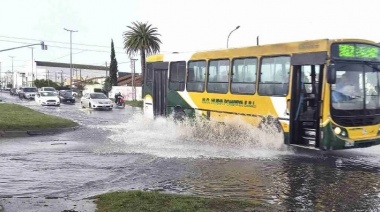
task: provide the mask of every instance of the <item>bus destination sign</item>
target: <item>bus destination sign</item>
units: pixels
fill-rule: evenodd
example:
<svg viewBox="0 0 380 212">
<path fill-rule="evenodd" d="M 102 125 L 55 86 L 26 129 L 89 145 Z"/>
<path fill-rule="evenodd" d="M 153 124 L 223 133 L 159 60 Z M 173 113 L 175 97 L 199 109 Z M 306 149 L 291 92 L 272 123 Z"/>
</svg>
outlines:
<svg viewBox="0 0 380 212">
<path fill-rule="evenodd" d="M 380 60 L 380 48 L 376 46 L 367 44 L 355 43 L 340 43 L 338 44 L 333 44 L 332 49 L 332 54 L 334 58 L 347 59 L 351 59 L 370 60 Z"/>
</svg>

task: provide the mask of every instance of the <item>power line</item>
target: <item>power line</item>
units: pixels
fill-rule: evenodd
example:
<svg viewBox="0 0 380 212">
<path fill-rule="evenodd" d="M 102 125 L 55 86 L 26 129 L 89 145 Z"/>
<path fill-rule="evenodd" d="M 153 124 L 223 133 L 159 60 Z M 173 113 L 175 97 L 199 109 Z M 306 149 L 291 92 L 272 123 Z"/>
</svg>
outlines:
<svg viewBox="0 0 380 212">
<path fill-rule="evenodd" d="M 75 45 L 88 46 L 92 47 L 109 48 L 111 47 L 109 46 L 104 46 L 91 44 L 73 43 L 71 44 Z M 40 41 L 42 40 L 27 38 L 14 37 L 8 36 L 0 36 L 0 37 L 5 38 L 14 39 L 27 40 L 36 41 Z M 46 42 L 56 43 L 65 44 L 69 45 L 71 43 L 56 41 L 43 40 Z M 11 42 L 17 43 L 30 44 L 30 43 L 21 42 L 5 40 L 0 40 L 0 41 Z M 175 51 L 166 51 L 162 50 L 161 53 L 168 53 L 177 52 Z M 185 52 L 178 52 L 180 53 L 195 52 L 193 51 L 187 51 Z M 113 47 L 119 49 L 123 49 L 125 48 L 119 47 Z M 126 53 L 124 52 L 115 52 L 118 53 Z"/>
<path fill-rule="evenodd" d="M 61 56 L 61 57 L 49 60 L 49 62 L 55 61 L 65 57 L 70 56 L 70 54 L 66 54 L 68 55 Z M 79 54 L 85 51 L 82 51 L 73 53 L 71 54 Z"/>
<path fill-rule="evenodd" d="M 27 40 L 36 41 L 40 41 L 42 40 L 27 38 L 14 37 L 8 36 L 0 36 L 0 37 L 14 39 Z M 88 46 L 99 47 L 106 48 L 110 48 L 110 46 L 105 46 L 90 44 L 74 43 L 71 44 L 75 45 Z M 45 42 L 56 43 L 65 44 L 69 45 L 70 44 L 66 42 L 54 41 L 44 40 Z M 123 49 L 122 47 L 121 47 L 116 47 L 114 48 Z"/>
<path fill-rule="evenodd" d="M 14 62 L 26 62 L 30 60 L 23 60 L 19 59 L 21 60 L 17 59 L 18 60 L 14 59 Z M 3 58 L 2 61 L 10 61 L 13 59 Z"/>
<path fill-rule="evenodd" d="M 127 62 L 118 62 L 118 64 L 121 64 L 130 63 L 130 61 L 125 61 Z"/>
<path fill-rule="evenodd" d="M 110 51 L 102 50 L 87 49 L 75 48 L 71 48 L 74 50 L 79 50 L 88 51 L 97 52 L 101 52 L 110 53 Z M 48 45 L 48 47 L 58 48 L 65 49 L 71 49 L 68 47 L 56 46 L 52 45 Z M 114 53 L 124 54 L 124 52 L 116 52 Z"/>
<path fill-rule="evenodd" d="M 91 52 L 103 52 L 110 53 L 110 51 L 103 50 L 87 49 L 75 48 L 71 48 L 74 50 L 93 51 Z M 0 40 L 1 41 L 15 43 L 26 44 L 30 44 L 32 43 L 20 42 L 16 41 L 4 40 Z M 53 45 L 48 45 L 48 47 L 59 48 L 66 49 L 70 49 L 70 47 L 57 46 Z M 126 52 L 116 52 L 115 53 L 123 54 Z"/>
</svg>

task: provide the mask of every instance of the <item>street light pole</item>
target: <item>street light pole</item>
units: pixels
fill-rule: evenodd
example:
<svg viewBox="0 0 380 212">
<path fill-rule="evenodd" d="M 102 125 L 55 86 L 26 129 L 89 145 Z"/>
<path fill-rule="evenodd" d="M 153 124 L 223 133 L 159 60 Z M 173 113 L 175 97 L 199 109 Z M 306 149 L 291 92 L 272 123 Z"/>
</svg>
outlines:
<svg viewBox="0 0 380 212">
<path fill-rule="evenodd" d="M 73 30 L 70 30 L 65 28 L 63 29 L 70 32 L 70 89 L 72 92 L 72 32 L 79 32 L 76 30 L 77 31 Z"/>
<path fill-rule="evenodd" d="M 12 58 L 12 88 L 15 88 L 15 81 L 17 82 L 17 79 L 15 80 L 13 66 L 13 58 L 16 56 L 8 56 Z M 17 86 L 16 87 L 17 89 Z"/>
<path fill-rule="evenodd" d="M 232 33 L 233 32 L 240 28 L 240 26 L 238 26 L 230 32 L 227 39 L 227 49 L 228 47 L 229 38 Z"/>
<path fill-rule="evenodd" d="M 135 80 L 135 61 L 138 59 L 131 59 L 133 58 L 130 59 L 131 61 L 132 77 L 132 89 L 133 95 L 132 99 L 135 100 L 136 100 L 136 95 Z"/>
<path fill-rule="evenodd" d="M 3 80 L 2 82 L 1 73 L 1 61 L 0 64 L 0 103 L 2 100 L 2 92 L 4 88 L 5 90 L 4 84 Z"/>
<path fill-rule="evenodd" d="M 31 48 L 32 52 L 32 87 L 34 87 L 34 59 L 33 52 L 33 48 Z"/>
</svg>

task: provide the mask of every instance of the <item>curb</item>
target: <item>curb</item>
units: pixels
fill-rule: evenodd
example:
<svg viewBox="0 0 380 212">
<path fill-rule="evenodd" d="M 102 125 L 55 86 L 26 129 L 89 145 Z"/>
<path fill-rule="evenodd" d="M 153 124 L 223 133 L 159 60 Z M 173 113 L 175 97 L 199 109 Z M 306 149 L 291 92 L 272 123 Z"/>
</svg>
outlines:
<svg viewBox="0 0 380 212">
<path fill-rule="evenodd" d="M 80 126 L 74 126 L 76 127 L 61 128 L 53 129 L 39 130 L 21 131 L 0 131 L 0 140 L 1 138 L 20 137 L 36 136 L 43 135 L 51 135 L 66 132 L 73 131 L 77 130 Z"/>
</svg>

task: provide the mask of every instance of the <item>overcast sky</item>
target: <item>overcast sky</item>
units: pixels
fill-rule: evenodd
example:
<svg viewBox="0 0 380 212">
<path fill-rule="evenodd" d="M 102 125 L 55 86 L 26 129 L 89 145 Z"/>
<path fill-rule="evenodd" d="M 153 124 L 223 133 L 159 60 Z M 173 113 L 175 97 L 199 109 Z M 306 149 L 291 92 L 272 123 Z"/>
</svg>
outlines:
<svg viewBox="0 0 380 212">
<path fill-rule="evenodd" d="M 256 36 L 260 35 L 260 44 L 327 38 L 359 38 L 380 41 L 378 26 L 380 1 L 374 0 L 349 1 L 331 0 L 259 0 L 139 0 L 25 0 L 2 0 L 0 11 L 0 50 L 42 41 L 48 46 L 48 51 L 42 51 L 39 46 L 34 46 L 34 60 L 70 63 L 70 52 L 69 48 L 70 34 L 62 28 L 77 30 L 73 35 L 73 63 L 97 65 L 103 65 L 110 62 L 110 43 L 113 38 L 120 71 L 130 71 L 129 60 L 123 49 L 123 39 L 122 34 L 133 21 L 147 21 L 158 28 L 163 43 L 161 49 L 163 53 L 176 51 L 181 52 L 225 48 L 229 32 L 239 25 L 241 27 L 230 36 L 229 47 L 235 47 L 256 45 Z M 16 50 L 0 52 L 0 59 L 2 72 L 12 69 L 10 56 L 14 56 L 14 70 L 25 69 L 25 62 L 30 62 L 32 56 L 31 49 L 26 48 Z M 136 68 L 139 73 L 140 67 L 137 63 Z"/>
</svg>

